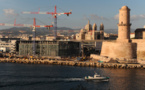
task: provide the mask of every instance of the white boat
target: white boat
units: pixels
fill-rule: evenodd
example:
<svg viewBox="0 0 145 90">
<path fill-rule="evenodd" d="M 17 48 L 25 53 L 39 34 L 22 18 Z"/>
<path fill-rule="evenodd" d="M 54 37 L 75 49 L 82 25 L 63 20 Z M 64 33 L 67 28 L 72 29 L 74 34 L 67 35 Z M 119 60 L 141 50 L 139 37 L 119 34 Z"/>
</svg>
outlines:
<svg viewBox="0 0 145 90">
<path fill-rule="evenodd" d="M 91 80 L 89 81 L 93 80 L 92 81 L 96 80 L 100 80 L 104 81 L 105 80 L 109 80 L 109 77 L 103 77 L 99 75 L 96 73 L 95 72 L 94 76 L 85 76 L 85 80 Z"/>
</svg>

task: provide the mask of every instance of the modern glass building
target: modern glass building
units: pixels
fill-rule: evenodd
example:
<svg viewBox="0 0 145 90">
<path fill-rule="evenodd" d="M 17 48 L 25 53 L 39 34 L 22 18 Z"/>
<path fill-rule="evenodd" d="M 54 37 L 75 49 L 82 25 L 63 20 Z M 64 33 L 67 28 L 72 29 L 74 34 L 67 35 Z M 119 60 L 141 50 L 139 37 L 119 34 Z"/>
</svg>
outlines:
<svg viewBox="0 0 145 90">
<path fill-rule="evenodd" d="M 80 55 L 81 48 L 81 44 L 80 42 L 68 41 L 36 41 L 35 43 L 36 51 L 36 55 L 41 56 L 59 56 L 63 57 L 76 56 Z M 33 55 L 33 41 L 20 41 L 19 46 L 19 55 Z"/>
</svg>

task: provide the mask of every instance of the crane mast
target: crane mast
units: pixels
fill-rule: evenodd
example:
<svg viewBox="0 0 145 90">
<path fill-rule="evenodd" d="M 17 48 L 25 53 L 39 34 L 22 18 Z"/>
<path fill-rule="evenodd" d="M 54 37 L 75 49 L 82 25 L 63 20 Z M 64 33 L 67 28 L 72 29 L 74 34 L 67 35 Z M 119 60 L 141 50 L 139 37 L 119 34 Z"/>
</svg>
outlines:
<svg viewBox="0 0 145 90">
<path fill-rule="evenodd" d="M 39 12 L 41 11 L 35 12 L 21 12 L 24 14 L 51 14 L 54 18 L 54 27 L 55 33 L 54 34 L 56 40 L 57 37 L 57 15 L 66 14 L 68 17 L 70 13 L 71 14 L 73 13 L 71 11 L 69 12 L 57 13 L 57 8 L 55 4 L 54 11 L 55 12 Z"/>
<path fill-rule="evenodd" d="M 55 11 L 54 22 L 54 26 L 55 34 L 54 35 L 56 40 L 57 38 L 57 9 L 55 4 Z"/>
<path fill-rule="evenodd" d="M 34 17 L 33 27 L 33 31 L 32 29 L 33 35 L 33 56 L 35 56 L 36 51 L 36 47 L 35 43 L 36 39 L 36 34 L 35 36 L 36 32 L 36 26 L 35 28 L 36 24 L 36 19 Z"/>
<path fill-rule="evenodd" d="M 33 31 L 33 47 L 32 45 L 33 49 L 33 56 L 35 56 L 36 52 L 36 47 L 35 43 L 36 37 L 36 27 L 45 27 L 49 28 L 54 26 L 52 25 L 36 25 L 36 19 L 34 17 L 33 21 L 33 25 L 31 24 L 16 24 L 16 20 L 15 18 L 14 24 L 4 23 L 0 23 L 0 26 L 12 26 L 17 27 L 15 26 L 20 27 L 32 27 L 33 28 L 32 33 Z"/>
</svg>

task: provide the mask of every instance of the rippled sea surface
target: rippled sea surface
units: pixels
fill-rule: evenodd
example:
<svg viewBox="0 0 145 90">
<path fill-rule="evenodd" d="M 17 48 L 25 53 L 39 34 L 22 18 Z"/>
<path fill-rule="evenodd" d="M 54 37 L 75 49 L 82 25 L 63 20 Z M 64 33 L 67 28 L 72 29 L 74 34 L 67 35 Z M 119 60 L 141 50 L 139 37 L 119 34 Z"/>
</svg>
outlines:
<svg viewBox="0 0 145 90">
<path fill-rule="evenodd" d="M 52 65 L 26 64 L 6 63 L 0 63 L 0 90 L 47 90 L 80 90 L 78 89 L 82 88 L 85 90 L 145 90 L 145 69 L 117 69 L 105 68 L 85 67 L 80 67 L 66 66 Z M 93 82 L 89 81 L 89 82 L 84 80 L 84 77 L 90 75 L 92 76 L 94 73 L 94 71 L 103 76 L 107 76 L 110 77 L 109 81 L 99 82 Z"/>
</svg>

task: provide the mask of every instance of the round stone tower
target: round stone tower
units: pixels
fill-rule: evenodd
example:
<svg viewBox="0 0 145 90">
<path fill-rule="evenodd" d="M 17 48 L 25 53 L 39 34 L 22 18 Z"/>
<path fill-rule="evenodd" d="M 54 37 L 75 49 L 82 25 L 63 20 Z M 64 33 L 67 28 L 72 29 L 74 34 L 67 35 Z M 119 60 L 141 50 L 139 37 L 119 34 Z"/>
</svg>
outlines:
<svg viewBox="0 0 145 90">
<path fill-rule="evenodd" d="M 115 58 L 120 60 L 124 59 L 128 60 L 126 59 L 131 59 L 129 60 L 136 58 L 137 54 L 136 55 L 137 45 L 136 43 L 132 43 L 130 39 L 130 25 L 131 27 L 130 20 L 130 10 L 127 6 L 123 6 L 119 11 L 119 18 L 118 31 L 118 35 L 117 42 L 115 41 L 104 41 L 102 44 L 101 56 L 106 56 L 110 58 Z"/>
<path fill-rule="evenodd" d="M 124 41 L 122 42 L 127 41 L 127 43 L 130 39 L 130 25 L 131 27 L 130 20 L 130 10 L 127 6 L 123 6 L 119 11 L 119 18 L 118 31 L 118 39 L 116 40 L 120 41 Z"/>
</svg>

